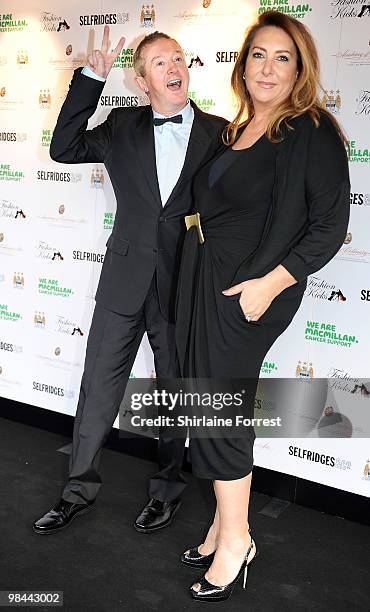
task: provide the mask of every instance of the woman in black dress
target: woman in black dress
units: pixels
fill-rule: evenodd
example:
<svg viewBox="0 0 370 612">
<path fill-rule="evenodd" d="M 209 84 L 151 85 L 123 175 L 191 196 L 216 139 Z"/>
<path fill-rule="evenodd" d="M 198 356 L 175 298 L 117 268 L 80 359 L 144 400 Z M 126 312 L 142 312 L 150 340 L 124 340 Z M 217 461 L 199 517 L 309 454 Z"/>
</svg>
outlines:
<svg viewBox="0 0 370 612">
<path fill-rule="evenodd" d="M 270 11 L 263 14 L 249 30 L 232 75 L 232 85 L 240 104 L 236 119 L 226 128 L 224 148 L 217 157 L 200 170 L 194 181 L 194 207 L 198 215 L 188 216 L 179 284 L 177 307 L 176 342 L 183 377 L 200 379 L 248 379 L 257 385 L 259 371 L 266 353 L 291 322 L 300 305 L 309 275 L 324 266 L 335 254 L 343 243 L 348 225 L 350 188 L 344 138 L 339 126 L 318 100 L 319 66 L 315 45 L 307 29 L 298 21 L 278 12 Z M 256 546 L 251 536 L 248 521 L 248 509 L 253 461 L 254 431 L 250 429 L 238 437 L 190 438 L 190 457 L 194 474 L 201 478 L 213 479 L 217 504 L 214 520 L 203 544 L 182 554 L 183 563 L 208 569 L 205 575 L 191 587 L 192 597 L 206 601 L 225 599 L 230 595 L 239 576 L 244 572 L 244 585 L 248 566 L 256 553 Z M 247 417 L 253 417 L 253 397 L 245 408 Z"/>
</svg>

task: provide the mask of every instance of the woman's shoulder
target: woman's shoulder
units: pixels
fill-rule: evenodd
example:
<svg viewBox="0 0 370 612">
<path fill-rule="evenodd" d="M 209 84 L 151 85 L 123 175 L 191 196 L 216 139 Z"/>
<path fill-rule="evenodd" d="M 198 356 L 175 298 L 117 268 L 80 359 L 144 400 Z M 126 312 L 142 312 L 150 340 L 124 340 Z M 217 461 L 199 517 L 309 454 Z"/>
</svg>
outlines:
<svg viewBox="0 0 370 612">
<path fill-rule="evenodd" d="M 343 146 L 343 141 L 340 135 L 340 128 L 335 118 L 331 116 L 331 114 L 323 109 L 317 108 L 315 114 L 316 122 L 311 112 L 307 111 L 300 115 L 289 120 L 289 122 L 294 129 L 303 129 L 307 131 L 317 140 L 321 140 L 324 142 L 331 142 L 336 143 L 340 142 Z"/>
</svg>

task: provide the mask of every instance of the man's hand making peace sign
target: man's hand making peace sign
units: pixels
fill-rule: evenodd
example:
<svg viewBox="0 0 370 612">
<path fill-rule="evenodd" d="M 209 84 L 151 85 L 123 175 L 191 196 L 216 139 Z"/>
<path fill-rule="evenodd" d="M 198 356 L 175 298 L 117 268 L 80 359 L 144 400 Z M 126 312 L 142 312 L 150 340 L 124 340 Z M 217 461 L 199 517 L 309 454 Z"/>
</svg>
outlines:
<svg viewBox="0 0 370 612">
<path fill-rule="evenodd" d="M 106 79 L 110 71 L 115 60 L 124 46 L 125 41 L 125 37 L 121 37 L 117 45 L 110 53 L 108 52 L 109 46 L 109 28 L 106 24 L 104 28 L 101 50 L 93 50 L 87 59 L 87 66 L 99 76 Z"/>
</svg>

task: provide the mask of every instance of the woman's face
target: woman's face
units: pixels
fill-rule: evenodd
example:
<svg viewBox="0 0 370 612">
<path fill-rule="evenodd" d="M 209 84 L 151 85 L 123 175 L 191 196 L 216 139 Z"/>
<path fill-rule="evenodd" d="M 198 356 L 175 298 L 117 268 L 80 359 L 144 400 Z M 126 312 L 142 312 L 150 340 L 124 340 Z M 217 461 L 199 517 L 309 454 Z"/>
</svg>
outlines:
<svg viewBox="0 0 370 612">
<path fill-rule="evenodd" d="M 298 75 L 297 70 L 297 55 L 294 43 L 290 36 L 283 29 L 273 26 L 265 26 L 255 34 L 253 41 L 246 60 L 244 73 L 246 86 L 255 106 L 265 106 L 269 108 L 276 107 L 287 99 L 293 88 Z"/>
</svg>

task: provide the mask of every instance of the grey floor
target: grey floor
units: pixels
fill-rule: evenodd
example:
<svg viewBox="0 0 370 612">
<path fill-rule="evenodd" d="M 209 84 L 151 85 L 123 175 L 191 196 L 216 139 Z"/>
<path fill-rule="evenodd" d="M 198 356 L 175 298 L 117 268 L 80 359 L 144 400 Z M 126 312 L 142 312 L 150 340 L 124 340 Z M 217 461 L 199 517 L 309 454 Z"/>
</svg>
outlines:
<svg viewBox="0 0 370 612">
<path fill-rule="evenodd" d="M 189 475 L 181 509 L 171 527 L 151 535 L 137 534 L 131 526 L 138 511 L 146 501 L 146 479 L 155 469 L 155 464 L 108 450 L 103 450 L 102 471 L 104 484 L 93 512 L 75 520 L 68 529 L 52 536 L 39 536 L 30 530 L 33 520 L 50 508 L 57 501 L 66 472 L 68 457 L 57 450 L 69 442 L 68 438 L 0 418 L 0 470 L 1 492 L 0 515 L 0 590 L 55 590 L 64 592 L 64 610 L 79 612 L 91 611 L 112 612 L 123 610 L 137 611 L 214 610 L 215 604 L 198 603 L 190 599 L 187 588 L 200 573 L 179 563 L 179 554 L 184 550 L 199 543 L 207 526 L 210 509 L 208 488 Z M 246 592 L 238 585 L 231 599 L 215 606 L 219 610 L 260 612 L 312 610 L 318 611 L 370 611 L 369 567 L 370 535 L 369 527 L 291 504 L 276 520 L 259 513 L 270 500 L 266 495 L 252 494 L 250 520 L 259 553 L 251 568 Z M 37 610 L 51 610 L 39 606 Z"/>
</svg>

